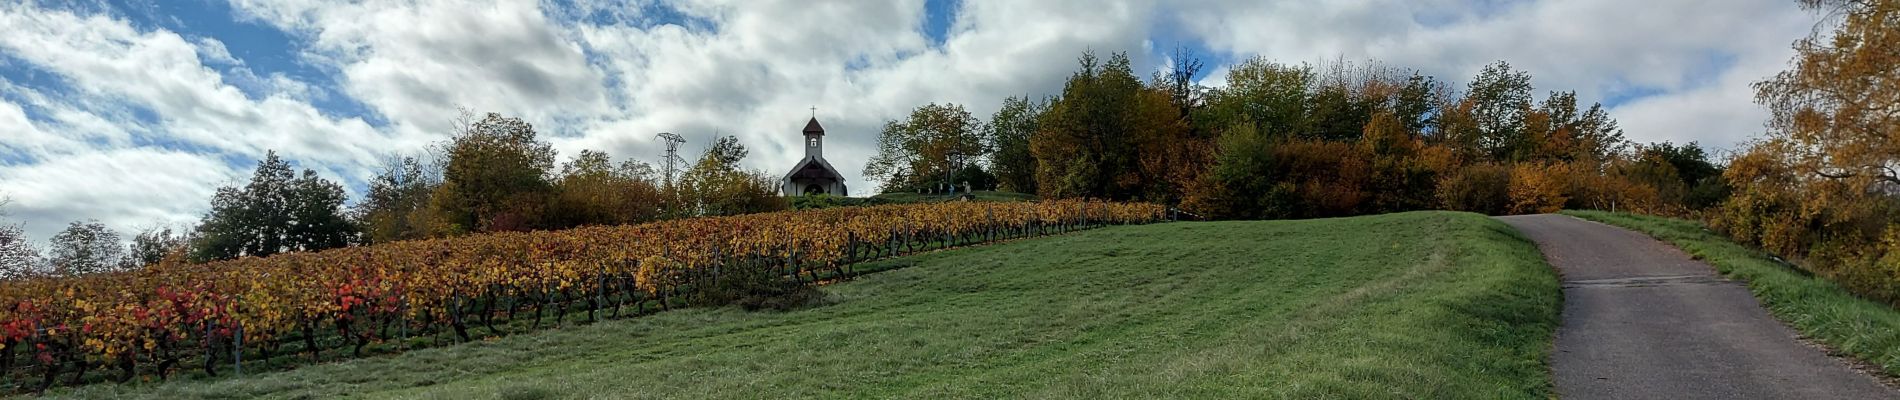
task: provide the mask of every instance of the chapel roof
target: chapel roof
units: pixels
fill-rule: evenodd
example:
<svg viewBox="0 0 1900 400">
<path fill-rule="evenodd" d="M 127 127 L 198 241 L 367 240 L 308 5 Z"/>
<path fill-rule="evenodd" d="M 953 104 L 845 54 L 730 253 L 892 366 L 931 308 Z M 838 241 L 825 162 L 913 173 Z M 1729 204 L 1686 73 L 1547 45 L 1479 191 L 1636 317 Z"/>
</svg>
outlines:
<svg viewBox="0 0 1900 400">
<path fill-rule="evenodd" d="M 804 128 L 802 132 L 808 135 L 816 134 L 817 135 L 824 135 L 824 129 L 814 117 L 812 117 Z"/>
<path fill-rule="evenodd" d="M 806 157 L 796 164 L 792 170 L 785 175 L 784 179 L 810 179 L 814 178 L 827 179 L 833 179 L 841 182 L 845 180 L 835 167 L 832 167 L 828 162 L 821 158 L 813 157 Z"/>
</svg>

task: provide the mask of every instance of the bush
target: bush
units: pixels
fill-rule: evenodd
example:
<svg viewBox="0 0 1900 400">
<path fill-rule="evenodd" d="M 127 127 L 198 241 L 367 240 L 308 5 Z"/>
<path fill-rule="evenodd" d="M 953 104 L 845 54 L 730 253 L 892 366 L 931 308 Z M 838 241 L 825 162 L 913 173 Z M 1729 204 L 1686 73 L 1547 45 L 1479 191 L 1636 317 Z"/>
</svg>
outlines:
<svg viewBox="0 0 1900 400">
<path fill-rule="evenodd" d="M 788 278 L 781 272 L 770 268 L 741 265 L 727 270 L 713 278 L 710 284 L 694 289 L 689 298 L 690 303 L 716 306 L 735 305 L 750 311 L 769 309 L 784 311 L 811 304 L 822 298 L 823 294 L 812 285 L 794 278 Z"/>
<path fill-rule="evenodd" d="M 876 197 L 860 198 L 837 196 L 826 194 L 813 194 L 800 196 L 791 198 L 790 205 L 792 209 L 798 210 L 819 209 L 839 207 L 873 206 L 877 205 L 892 204 L 892 202 L 885 199 Z"/>
<path fill-rule="evenodd" d="M 1541 164 L 1519 163 L 1512 169 L 1509 179 L 1510 212 L 1514 214 L 1528 214 L 1551 213 L 1561 210 L 1568 200 L 1571 189 L 1571 171 L 1566 164 Z"/>
<path fill-rule="evenodd" d="M 1501 215 L 1509 211 L 1511 176 L 1511 168 L 1489 163 L 1469 165 L 1456 170 L 1439 183 L 1437 190 L 1437 197 L 1442 207 L 1450 210 L 1476 212 L 1491 215 Z"/>
</svg>

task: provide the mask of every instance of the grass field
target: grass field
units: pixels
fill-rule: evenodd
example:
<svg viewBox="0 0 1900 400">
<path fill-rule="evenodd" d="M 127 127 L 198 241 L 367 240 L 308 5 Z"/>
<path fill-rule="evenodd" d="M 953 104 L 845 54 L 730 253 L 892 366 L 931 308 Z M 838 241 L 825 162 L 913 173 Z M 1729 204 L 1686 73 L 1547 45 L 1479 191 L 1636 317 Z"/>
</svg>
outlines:
<svg viewBox="0 0 1900 400">
<path fill-rule="evenodd" d="M 787 312 L 746 312 L 734 309 L 692 309 L 239 378 L 60 389 L 52 395 L 103 398 L 274 397 L 327 398 L 350 394 L 373 398 L 518 399 L 569 398 L 997 398 L 1548 398 L 1551 393 L 1546 361 L 1561 302 L 1557 280 L 1533 246 L 1499 222 L 1475 214 L 1426 212 L 1328 220 L 1196 223 L 1127 226 L 893 259 L 872 267 L 902 267 L 827 287 L 828 304 Z"/>
<path fill-rule="evenodd" d="M 1738 244 L 1706 228 L 1699 222 L 1650 216 L 1594 211 L 1564 211 L 1569 215 L 1643 232 L 1674 245 L 1697 258 L 1709 263 L 1726 276 L 1747 282 L 1750 289 L 1770 312 L 1803 334 L 1837 352 L 1876 366 L 1890 379 L 1900 376 L 1900 310 L 1878 303 L 1858 298 L 1827 280 L 1805 274 L 1768 258 L 1765 254 Z"/>
</svg>

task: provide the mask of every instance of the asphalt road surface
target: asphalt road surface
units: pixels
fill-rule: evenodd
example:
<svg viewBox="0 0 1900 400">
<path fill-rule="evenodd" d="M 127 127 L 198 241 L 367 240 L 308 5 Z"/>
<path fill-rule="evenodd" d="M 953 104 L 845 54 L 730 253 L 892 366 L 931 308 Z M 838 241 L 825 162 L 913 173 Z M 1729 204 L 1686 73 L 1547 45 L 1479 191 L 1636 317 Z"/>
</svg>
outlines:
<svg viewBox="0 0 1900 400">
<path fill-rule="evenodd" d="M 1767 313 L 1742 283 L 1724 279 L 1710 266 L 1644 234 L 1567 216 L 1547 215 L 1499 217 L 1535 242 L 1562 277 L 1564 304 L 1551 362 L 1557 394 L 1568 399 L 1900 399 L 1900 392 L 1799 340 L 1797 334 Z"/>
</svg>

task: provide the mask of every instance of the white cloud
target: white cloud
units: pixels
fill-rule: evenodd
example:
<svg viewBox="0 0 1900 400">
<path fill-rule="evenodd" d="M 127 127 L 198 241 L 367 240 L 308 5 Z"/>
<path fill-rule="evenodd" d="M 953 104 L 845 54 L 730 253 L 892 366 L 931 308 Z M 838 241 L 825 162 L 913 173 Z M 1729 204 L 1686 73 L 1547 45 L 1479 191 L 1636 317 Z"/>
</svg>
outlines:
<svg viewBox="0 0 1900 400">
<path fill-rule="evenodd" d="M 271 148 L 335 176 L 360 177 L 389 149 L 387 136 L 357 118 L 338 119 L 326 116 L 309 104 L 278 92 L 254 100 L 222 79 L 220 73 L 200 62 L 229 57 L 215 41 L 190 41 L 170 30 L 143 30 L 104 14 L 83 15 L 25 4 L 0 5 L 0 51 L 20 67 L 55 77 L 67 90 L 31 87 L 0 77 L 0 118 L 16 119 L 30 108 L 46 116 L 25 125 L 20 136 L 8 131 L 6 148 L 18 151 L 17 162 L 0 168 L 4 189 L 16 199 L 17 218 L 29 219 L 29 232 L 43 238 L 66 221 L 40 221 L 51 218 L 98 218 L 123 228 L 139 217 L 172 221 L 204 210 L 213 187 L 207 184 L 231 175 L 222 157 L 256 158 Z"/>
<path fill-rule="evenodd" d="M 0 182 L 5 182 L 5 193 L 15 201 L 7 209 L 9 219 L 20 221 L 35 240 L 44 240 L 73 220 L 98 219 L 128 235 L 131 228 L 156 224 L 178 224 L 191 222 L 200 216 L 196 208 L 171 206 L 208 203 L 214 189 L 233 180 L 239 174 L 217 159 L 190 153 L 149 149 L 116 149 L 67 155 L 31 165 L 0 168 Z"/>
<path fill-rule="evenodd" d="M 606 102 L 601 73 L 590 67 L 580 44 L 568 37 L 569 33 L 548 19 L 538 3 L 528 0 L 512 0 L 479 5 L 456 1 L 368 1 L 349 3 L 317 2 L 270 2 L 237 0 L 235 6 L 250 17 L 309 39 L 306 58 L 340 71 L 341 90 L 390 120 L 413 141 L 426 141 L 425 136 L 447 134 L 458 106 L 521 117 L 542 127 L 557 119 L 597 118 L 613 111 Z"/>
<path fill-rule="evenodd" d="M 1735 128 L 1735 119 L 1706 120 L 1715 116 L 1761 121 L 1759 108 L 1750 103 L 1746 85 L 1779 69 L 1791 55 L 1788 44 L 1808 32 L 1816 17 L 1798 9 L 1792 0 L 1705 0 L 1660 2 L 1641 0 L 1490 2 L 1379 0 L 1325 1 L 1209 1 L 1185 8 L 1182 22 L 1207 40 L 1216 49 L 1242 54 L 1258 54 L 1284 61 L 1375 58 L 1391 65 L 1413 68 L 1450 82 L 1463 82 L 1485 65 L 1502 59 L 1534 75 L 1538 90 L 1575 90 L 1585 102 L 1633 93 L 1655 95 L 1620 106 L 1612 115 L 1621 119 L 1629 137 L 1638 141 L 1697 138 L 1720 148 L 1734 145 L 1760 130 L 1690 133 L 1680 129 Z M 1698 112 L 1674 112 L 1677 106 L 1698 108 Z"/>
<path fill-rule="evenodd" d="M 201 37 L 193 40 L 192 42 L 203 61 L 207 63 L 234 65 L 243 65 L 242 61 L 237 59 L 232 56 L 222 42 L 216 39 L 207 37 Z"/>
</svg>

